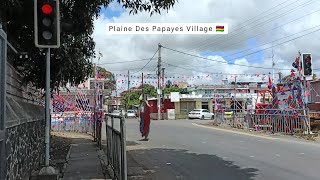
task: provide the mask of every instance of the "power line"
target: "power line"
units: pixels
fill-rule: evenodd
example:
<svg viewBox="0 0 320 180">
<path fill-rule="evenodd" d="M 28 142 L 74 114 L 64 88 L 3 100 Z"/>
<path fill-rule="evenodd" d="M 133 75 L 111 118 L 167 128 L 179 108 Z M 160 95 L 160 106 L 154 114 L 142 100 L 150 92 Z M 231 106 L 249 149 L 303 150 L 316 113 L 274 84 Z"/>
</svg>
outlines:
<svg viewBox="0 0 320 180">
<path fill-rule="evenodd" d="M 150 60 L 150 58 L 147 58 L 143 59 L 139 59 L 133 60 L 121 61 L 117 62 L 103 63 L 97 64 L 99 65 L 103 65 L 110 64 L 108 65 L 113 64 L 120 64 L 124 63 L 137 62 L 145 61 Z M 154 59 L 156 58 L 151 58 Z"/>
<path fill-rule="evenodd" d="M 207 60 L 221 63 L 225 64 L 241 66 L 246 67 L 256 68 L 261 69 L 272 69 L 272 67 L 269 68 L 256 66 L 246 65 L 239 64 L 233 63 L 228 63 L 228 62 L 211 59 L 204 57 L 192 54 L 177 50 L 163 46 L 163 48 L 176 52 L 190 56 L 198 58 Z M 235 59 L 237 59 L 245 57 L 271 48 L 283 44 L 287 43 L 305 36 L 308 35 L 309 35 L 320 30 L 320 29 L 318 29 L 313 31 L 302 35 L 291 39 L 277 44 L 271 46 L 257 51 L 246 54 L 245 55 L 234 58 Z M 283 70 L 289 70 L 287 69 L 282 69 L 276 68 L 274 69 Z M 319 24 L 318 26 L 312 27 L 314 28 L 320 26 Z"/>
<path fill-rule="evenodd" d="M 269 9 L 264 11 L 256 16 L 246 20 L 240 23 L 241 24 L 246 24 L 250 22 L 250 21 L 256 19 L 254 18 L 258 18 L 261 14 L 262 15 L 267 12 L 270 12 L 270 10 L 274 10 L 276 8 L 289 1 L 290 0 L 287 0 L 281 3 L 276 5 Z M 206 42 L 213 41 L 218 39 L 222 37 L 215 38 L 217 37 L 214 38 L 210 39 L 212 38 L 205 40 L 207 41 L 203 41 Z M 238 28 L 233 31 L 234 32 L 238 31 L 244 28 L 245 27 L 247 26 L 242 26 Z M 204 42 L 199 42 L 201 43 L 197 43 L 196 46 L 198 46 L 202 44 Z M 259 20 L 262 18 L 257 19 Z"/>
<path fill-rule="evenodd" d="M 297 37 L 291 39 L 277 44 L 271 46 L 257 51 L 250 53 L 249 53 L 245 55 L 234 58 L 237 59 L 241 58 L 257 53 L 263 51 L 267 49 L 269 49 L 273 47 L 281 45 L 295 40 L 300 38 L 311 34 L 319 31 L 320 29 L 316 29 L 316 30 L 310 32 Z M 317 26 L 316 26 L 312 28 L 309 29 L 312 29 L 316 27 L 319 27 L 320 25 L 319 25 Z"/>
<path fill-rule="evenodd" d="M 166 62 L 162 62 L 170 66 L 176 67 L 179 68 L 186 70 L 191 70 L 203 73 L 211 74 L 222 75 L 256 75 L 260 73 L 247 74 L 249 73 L 226 73 L 214 72 L 204 71 L 200 71 L 197 69 L 184 67 L 172 64 Z M 261 73 L 264 74 L 268 74 L 266 73 Z"/>
<path fill-rule="evenodd" d="M 226 36 L 218 36 L 220 37 L 213 39 L 215 40 L 209 39 L 206 41 L 204 41 L 209 43 L 204 43 L 202 46 L 201 43 L 195 46 L 200 47 L 197 49 L 200 49 L 206 47 L 212 43 L 210 42 L 214 42 L 216 44 L 223 43 L 229 40 L 230 40 L 230 38 L 235 36 L 236 35 L 240 33 L 241 32 L 236 32 L 248 26 L 241 26 L 241 27 L 233 31 L 233 33 L 230 33 L 226 38 L 222 38 Z M 258 24 L 255 25 L 250 28 L 251 31 L 253 27 L 260 27 L 261 24 L 264 24 L 268 22 L 272 22 L 272 21 L 280 18 L 294 11 L 291 11 L 298 8 L 301 8 L 302 5 L 306 5 L 305 6 L 310 4 L 315 0 L 310 0 L 287 11 L 286 12 L 267 20 L 263 21 Z M 242 33 L 248 31 L 248 29 L 244 29 L 244 31 L 241 31 Z M 290 5 L 296 2 L 300 1 L 301 0 L 296 0 L 296 1 L 290 4 Z M 282 7 L 281 9 L 288 7 L 289 6 L 284 6 L 286 7 Z M 244 22 L 240 24 L 248 24 Z M 258 20 L 254 21 L 255 22 L 261 19 L 260 17 Z M 263 16 L 262 18 L 266 17 L 267 16 Z M 273 14 L 272 12 L 271 14 Z M 220 39 L 222 40 L 219 40 Z M 217 41 L 218 40 L 220 41 Z"/>
<path fill-rule="evenodd" d="M 248 38 L 249 39 L 251 39 L 259 36 L 266 33 L 274 30 L 289 24 L 303 18 L 313 14 L 320 11 L 320 9 L 317 10 L 307 14 L 295 19 L 288 22 L 284 24 L 278 26 L 269 30 L 265 31 L 264 31 L 261 33 L 260 33 Z M 235 45 L 239 44 L 244 40 L 240 40 L 240 41 L 235 42 L 237 43 L 232 43 L 230 46 L 229 44 L 228 47 L 232 46 L 231 47 Z M 227 46 L 222 46 L 222 48 L 227 47 Z M 240 53 L 239 51 L 238 53 Z"/>
<path fill-rule="evenodd" d="M 112 72 L 116 72 L 129 71 L 126 69 L 122 69 L 124 70 L 109 70 Z M 129 69 L 130 71 L 133 70 L 142 69 L 140 68 L 133 68 Z M 151 67 L 144 67 L 147 68 L 154 68 L 154 66 L 149 66 Z"/>
<path fill-rule="evenodd" d="M 183 54 L 194 57 L 202 59 L 211 61 L 216 62 L 222 63 L 225 64 L 234 65 L 246 67 L 249 67 L 261 69 L 273 69 L 271 68 L 259 67 L 259 66 L 243 65 L 241 64 L 231 63 L 223 61 L 216 60 L 204 57 L 192 54 L 177 50 L 173 49 L 163 46 L 163 48 L 173 51 Z"/>
<path fill-rule="evenodd" d="M 265 31 L 252 37 L 247 38 L 250 39 L 258 36 L 267 32 L 281 27 L 298 20 L 304 17 L 308 16 L 317 12 L 320 11 L 320 8 L 319 10 L 312 12 L 300 17 L 293 20 L 289 22 L 282 25 L 278 26 L 277 27 L 270 30 Z M 238 43 L 234 43 L 228 46 L 233 46 L 242 42 L 242 40 L 238 41 L 236 42 Z M 312 1 L 309 1 L 305 3 L 304 4 L 308 5 L 312 3 Z M 247 26 L 243 26 L 239 28 L 234 31 L 235 32 L 240 29 Z M 277 17 L 281 17 L 285 14 L 282 14 Z M 202 48 L 197 48 L 194 50 L 198 50 Z M 216 39 L 222 38 L 221 36 L 217 38 L 214 39 Z M 300 6 L 302 5 L 300 5 L 296 7 L 294 8 L 296 8 Z M 213 41 L 209 39 L 208 39 L 208 41 Z M 201 46 L 204 47 L 209 47 L 207 46 Z M 226 45 L 222 47 L 227 47 Z M 215 43 L 216 44 L 217 44 L 216 40 Z M 280 5 L 275 6 L 277 7 Z M 259 16 L 258 14 L 257 18 Z M 295 2 L 297 2 L 296 0 Z M 282 2 L 281 4 L 283 4 Z M 273 9 L 272 7 L 271 9 Z M 243 24 L 242 22 L 241 24 Z M 270 22 L 270 19 L 269 20 Z"/>
<path fill-rule="evenodd" d="M 157 53 L 159 50 L 158 48 L 154 54 L 150 59 L 139 71 L 132 73 L 133 74 L 137 73 L 144 69 L 151 61 Z"/>
<path fill-rule="evenodd" d="M 259 46 L 254 48 L 250 48 L 240 51 L 236 53 L 231 54 L 224 57 L 224 58 L 233 56 L 234 55 L 249 51 L 257 48 L 260 47 L 267 45 L 271 43 L 273 43 L 282 39 L 286 39 L 287 38 L 301 33 L 315 28 L 318 27 L 320 27 L 320 25 L 317 25 L 299 32 L 283 37 L 272 41 Z M 272 46 L 273 48 L 273 45 Z"/>
</svg>

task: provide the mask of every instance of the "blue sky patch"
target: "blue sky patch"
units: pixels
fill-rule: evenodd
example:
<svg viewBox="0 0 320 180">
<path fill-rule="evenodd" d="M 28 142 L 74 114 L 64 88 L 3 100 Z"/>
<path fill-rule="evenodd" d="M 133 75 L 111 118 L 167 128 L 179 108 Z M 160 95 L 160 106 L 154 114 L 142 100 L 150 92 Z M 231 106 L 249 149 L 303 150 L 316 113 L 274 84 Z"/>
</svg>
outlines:
<svg viewBox="0 0 320 180">
<path fill-rule="evenodd" d="M 99 12 L 109 19 L 113 18 L 114 17 L 118 17 L 125 11 L 122 9 L 117 9 L 115 10 L 108 7 L 107 8 L 103 7 L 101 8 L 101 12 Z"/>
</svg>

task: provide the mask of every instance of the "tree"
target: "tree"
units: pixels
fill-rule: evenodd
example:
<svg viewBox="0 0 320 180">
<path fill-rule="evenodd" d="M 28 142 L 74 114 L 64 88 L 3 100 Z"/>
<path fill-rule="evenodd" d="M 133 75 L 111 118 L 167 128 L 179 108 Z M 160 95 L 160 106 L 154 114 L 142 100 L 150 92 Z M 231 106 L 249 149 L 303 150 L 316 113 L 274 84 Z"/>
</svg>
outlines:
<svg viewBox="0 0 320 180">
<path fill-rule="evenodd" d="M 157 91 L 155 87 L 151 85 L 147 84 L 144 84 L 143 86 L 144 94 L 149 95 L 151 97 L 156 97 L 157 95 Z"/>
<path fill-rule="evenodd" d="M 172 92 L 179 92 L 179 93 L 183 92 L 184 89 L 176 85 L 169 85 L 171 86 L 167 86 L 164 90 L 164 93 L 167 94 L 171 93 Z"/>
<path fill-rule="evenodd" d="M 98 78 L 105 78 L 106 80 L 104 82 L 104 89 L 115 90 L 116 86 L 116 82 L 114 74 L 112 74 L 109 70 L 108 72 L 105 68 L 98 66 L 95 68 L 97 69 L 97 73 L 96 73 L 95 70 L 94 66 L 92 72 L 91 77 L 95 77 L 96 74 L 98 76 Z"/>
<path fill-rule="evenodd" d="M 51 62 L 51 86 L 56 87 L 60 85 L 65 85 L 68 81 L 73 85 L 77 85 L 87 78 L 92 74 L 92 59 L 96 57 L 95 46 L 92 36 L 94 26 L 93 22 L 99 15 L 101 7 L 106 7 L 115 0 L 60 0 L 60 8 L 62 28 L 61 37 L 61 47 L 57 49 L 52 49 Z M 30 58 L 28 59 L 20 59 L 13 53 L 8 53 L 8 61 L 18 68 L 24 78 L 24 82 L 32 82 L 38 88 L 44 88 L 45 82 L 45 58 L 43 49 L 39 49 L 34 46 L 34 39 L 33 4 L 33 0 L 0 0 L 0 21 L 5 23 L 1 24 L 8 35 L 8 41 L 20 52 L 27 52 Z M 116 0 L 116 2 L 121 3 L 124 8 L 129 10 L 129 14 L 137 14 L 138 12 L 147 11 L 151 15 L 155 13 L 160 13 L 161 10 L 169 10 L 175 4 L 176 0 L 148 0 L 141 2 L 141 0 Z"/>
<path fill-rule="evenodd" d="M 132 91 L 130 92 L 126 91 L 121 94 L 123 94 L 122 103 L 128 109 L 133 107 L 133 105 L 139 105 L 140 103 L 140 96 L 142 95 L 142 91 Z M 147 84 L 145 84 L 143 85 L 144 89 L 144 93 L 145 95 L 149 95 L 149 97 L 156 97 L 157 95 L 156 88 L 154 86 Z M 142 86 L 141 86 L 137 88 L 142 90 Z"/>
<path fill-rule="evenodd" d="M 313 80 L 317 79 L 317 75 L 315 74 L 313 74 L 312 78 Z"/>
</svg>

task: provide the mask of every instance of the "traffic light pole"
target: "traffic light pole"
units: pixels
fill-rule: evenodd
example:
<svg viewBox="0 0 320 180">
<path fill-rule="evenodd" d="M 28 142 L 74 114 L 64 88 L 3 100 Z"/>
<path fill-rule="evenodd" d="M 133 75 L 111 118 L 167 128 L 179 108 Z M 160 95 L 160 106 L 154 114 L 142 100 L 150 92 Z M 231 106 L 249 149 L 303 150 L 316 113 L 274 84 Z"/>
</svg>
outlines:
<svg viewBox="0 0 320 180">
<path fill-rule="evenodd" d="M 50 153 L 50 129 L 51 125 L 50 118 L 50 48 L 47 49 L 46 58 L 46 74 L 45 79 L 46 77 L 45 84 L 45 118 L 46 122 L 45 133 L 45 166 L 48 167 L 49 165 Z"/>
</svg>

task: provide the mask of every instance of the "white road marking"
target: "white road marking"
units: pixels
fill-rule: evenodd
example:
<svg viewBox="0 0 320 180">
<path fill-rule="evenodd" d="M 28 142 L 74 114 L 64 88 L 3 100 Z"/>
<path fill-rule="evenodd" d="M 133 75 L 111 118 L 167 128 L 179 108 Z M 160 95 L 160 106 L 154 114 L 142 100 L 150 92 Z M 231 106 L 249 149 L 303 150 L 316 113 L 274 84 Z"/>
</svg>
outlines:
<svg viewBox="0 0 320 180">
<path fill-rule="evenodd" d="M 240 147 L 242 146 L 238 147 L 242 149 L 248 150 L 248 148 L 244 147 Z"/>
<path fill-rule="evenodd" d="M 207 142 L 203 141 L 202 143 L 205 144 Z"/>
<path fill-rule="evenodd" d="M 280 155 L 279 154 L 275 154 L 275 156 L 280 157 Z"/>
<path fill-rule="evenodd" d="M 306 153 L 299 153 L 299 155 L 304 155 Z"/>
<path fill-rule="evenodd" d="M 273 140 L 279 139 L 277 138 L 276 138 L 265 136 L 258 135 L 246 133 L 245 132 L 241 132 L 232 130 L 224 129 L 215 127 L 211 127 L 207 126 L 194 123 L 192 123 L 192 125 L 204 128 L 217 130 L 226 132 L 230 132 L 231 133 L 245 135 L 255 137 L 266 139 Z"/>
<path fill-rule="evenodd" d="M 238 141 L 242 143 L 245 141 Z"/>
<path fill-rule="evenodd" d="M 250 158 L 254 158 L 256 156 L 250 156 Z"/>
</svg>

